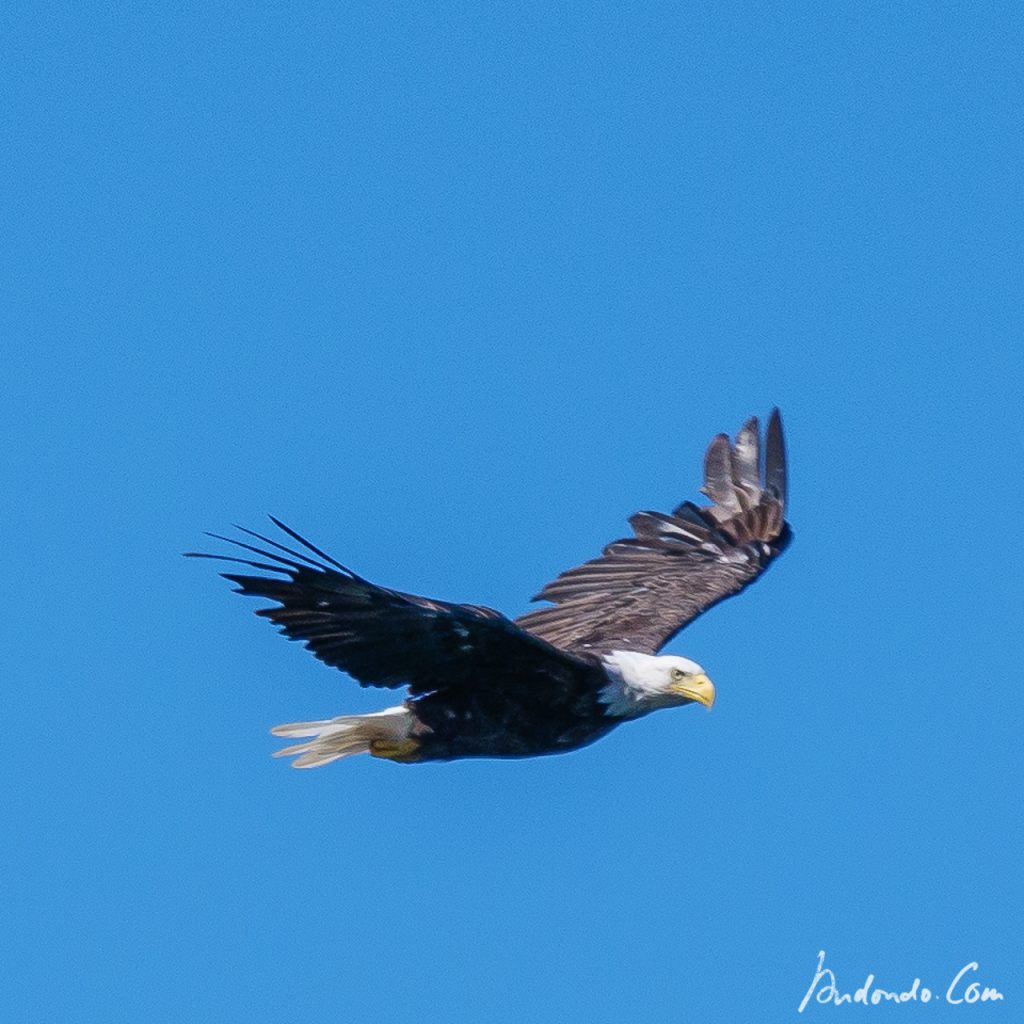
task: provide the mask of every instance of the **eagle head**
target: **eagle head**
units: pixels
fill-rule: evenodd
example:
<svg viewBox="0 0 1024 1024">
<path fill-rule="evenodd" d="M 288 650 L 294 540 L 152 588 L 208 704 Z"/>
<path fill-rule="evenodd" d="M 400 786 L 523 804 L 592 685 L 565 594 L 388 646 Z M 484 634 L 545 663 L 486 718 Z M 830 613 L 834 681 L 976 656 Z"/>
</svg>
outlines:
<svg viewBox="0 0 1024 1024">
<path fill-rule="evenodd" d="M 604 657 L 603 662 L 609 681 L 602 693 L 602 699 L 608 706 L 608 714 L 620 717 L 635 717 L 660 708 L 697 702 L 710 709 L 715 701 L 715 687 L 701 666 L 692 660 L 679 656 L 669 655 L 655 656 L 629 651 L 614 651 Z"/>
</svg>

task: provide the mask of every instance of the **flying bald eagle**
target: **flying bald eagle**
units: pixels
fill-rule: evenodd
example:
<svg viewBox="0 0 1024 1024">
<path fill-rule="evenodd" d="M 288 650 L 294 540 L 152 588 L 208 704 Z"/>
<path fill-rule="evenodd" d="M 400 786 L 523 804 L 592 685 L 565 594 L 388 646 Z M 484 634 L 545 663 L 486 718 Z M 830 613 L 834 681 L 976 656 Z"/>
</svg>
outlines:
<svg viewBox="0 0 1024 1024">
<path fill-rule="evenodd" d="M 277 602 L 256 612 L 276 623 L 290 640 L 300 640 L 318 659 L 351 675 L 364 686 L 409 687 L 404 702 L 379 712 L 277 726 L 272 733 L 302 741 L 276 753 L 295 756 L 293 767 L 316 767 L 359 752 L 406 763 L 473 757 L 522 757 L 571 751 L 597 740 L 617 725 L 657 709 L 696 702 L 711 708 L 716 690 L 704 670 L 692 660 L 655 653 L 704 610 L 748 586 L 788 544 L 792 532 L 785 521 L 786 463 L 781 420 L 777 409 L 771 413 L 762 448 L 758 420 L 751 417 L 731 445 L 727 434 L 716 435 L 706 451 L 702 492 L 713 501 L 708 507 L 685 502 L 670 514 L 639 512 L 629 519 L 635 536 L 610 543 L 598 558 L 563 573 L 533 598 L 551 603 L 514 620 L 486 607 L 436 601 L 377 586 L 352 572 L 273 517 L 272 521 L 302 549 L 291 547 L 240 527 L 235 527 L 273 550 L 212 534 L 268 561 L 191 552 L 190 556 L 230 561 L 275 576 L 223 573 L 241 593 Z"/>
</svg>

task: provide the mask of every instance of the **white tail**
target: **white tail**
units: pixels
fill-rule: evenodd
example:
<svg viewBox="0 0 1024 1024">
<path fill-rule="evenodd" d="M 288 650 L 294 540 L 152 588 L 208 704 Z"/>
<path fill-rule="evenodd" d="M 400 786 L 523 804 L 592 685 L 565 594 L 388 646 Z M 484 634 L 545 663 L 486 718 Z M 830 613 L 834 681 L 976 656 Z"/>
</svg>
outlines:
<svg viewBox="0 0 1024 1024">
<path fill-rule="evenodd" d="M 285 724 L 274 727 L 271 731 L 274 735 L 291 738 L 302 738 L 307 741 L 274 752 L 274 757 L 298 755 L 292 765 L 296 768 L 309 768 L 321 766 L 350 755 L 371 752 L 375 744 L 379 744 L 382 752 L 395 750 L 408 742 L 413 718 L 410 710 L 400 705 L 376 713 L 338 717 L 328 720 Z"/>
</svg>

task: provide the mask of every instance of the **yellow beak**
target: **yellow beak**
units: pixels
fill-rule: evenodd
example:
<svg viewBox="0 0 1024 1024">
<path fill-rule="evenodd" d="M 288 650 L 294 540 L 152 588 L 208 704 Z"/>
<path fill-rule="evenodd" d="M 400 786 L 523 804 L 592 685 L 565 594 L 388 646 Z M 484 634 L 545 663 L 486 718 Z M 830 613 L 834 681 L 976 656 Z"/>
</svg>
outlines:
<svg viewBox="0 0 1024 1024">
<path fill-rule="evenodd" d="M 685 677 L 671 687 L 672 691 L 701 704 L 710 710 L 714 704 L 716 693 L 714 685 L 706 674 L 701 673 Z"/>
</svg>

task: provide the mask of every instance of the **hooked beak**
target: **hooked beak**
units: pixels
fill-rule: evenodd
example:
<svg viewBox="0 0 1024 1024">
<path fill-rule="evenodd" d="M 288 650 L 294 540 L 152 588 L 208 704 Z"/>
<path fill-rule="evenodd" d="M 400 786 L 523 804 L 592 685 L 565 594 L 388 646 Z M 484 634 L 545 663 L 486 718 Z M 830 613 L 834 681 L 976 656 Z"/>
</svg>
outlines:
<svg viewBox="0 0 1024 1024">
<path fill-rule="evenodd" d="M 710 710 L 714 704 L 716 693 L 714 685 L 706 674 L 698 673 L 687 677 L 672 686 L 672 691 L 691 700 L 701 704 Z"/>
</svg>

